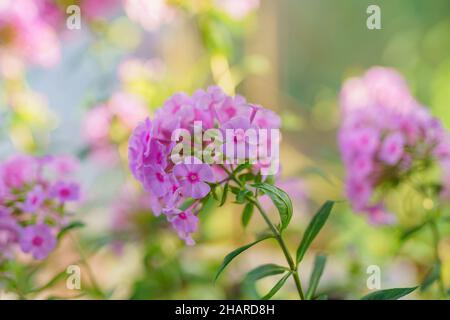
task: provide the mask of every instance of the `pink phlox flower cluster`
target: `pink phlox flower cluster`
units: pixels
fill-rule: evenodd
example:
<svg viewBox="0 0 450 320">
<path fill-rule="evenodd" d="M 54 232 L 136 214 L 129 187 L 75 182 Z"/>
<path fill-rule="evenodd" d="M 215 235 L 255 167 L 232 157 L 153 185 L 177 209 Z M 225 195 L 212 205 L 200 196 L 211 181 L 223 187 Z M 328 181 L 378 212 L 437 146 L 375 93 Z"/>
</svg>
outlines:
<svg viewBox="0 0 450 320">
<path fill-rule="evenodd" d="M 425 107 L 421 106 L 413 97 L 405 81 L 399 73 L 392 69 L 380 67 L 372 67 L 362 77 L 349 79 L 343 85 L 340 100 L 342 121 L 338 136 L 340 150 L 347 171 L 346 184 L 346 192 L 355 211 L 367 213 L 372 223 L 393 223 L 393 216 L 384 208 L 383 199 L 375 199 L 374 195 L 379 187 L 388 183 L 396 184 L 402 181 L 417 168 L 423 167 L 435 162 L 446 168 L 450 157 L 450 141 L 449 134 L 444 128 L 438 119 L 434 118 Z"/>
<path fill-rule="evenodd" d="M 219 148 L 219 154 L 227 158 L 226 143 L 237 144 L 244 144 L 244 149 L 248 149 L 250 142 L 243 133 L 249 128 L 260 129 L 279 129 L 280 123 L 280 118 L 275 112 L 265 109 L 260 106 L 250 104 L 241 96 L 230 96 L 224 93 L 222 89 L 215 85 L 204 90 L 198 90 L 190 96 L 184 93 L 176 93 L 164 103 L 163 107 L 156 111 L 153 120 L 147 119 L 136 127 L 129 140 L 129 166 L 134 177 L 141 182 L 142 186 L 149 194 L 152 210 L 157 215 L 164 214 L 182 239 L 188 244 L 195 244 L 190 235 L 198 229 L 197 211 L 201 208 L 201 201 L 211 192 L 211 185 L 224 180 L 227 176 L 226 170 L 232 170 L 232 165 L 215 162 L 203 162 L 200 155 L 195 154 L 196 124 L 201 123 L 202 134 L 213 128 L 222 132 L 228 129 L 234 129 L 231 141 L 224 143 Z M 176 164 L 171 156 L 177 144 L 172 139 L 175 131 L 182 129 L 187 131 L 195 138 L 190 141 L 181 141 L 191 146 L 194 151 L 190 154 L 183 154 L 184 159 Z M 245 161 L 250 159 L 243 154 L 238 154 L 238 158 Z M 189 200 L 194 202 L 186 209 L 182 209 Z M 252 168 L 259 168 L 257 161 Z M 258 174 L 258 169 L 253 173 Z"/>
<path fill-rule="evenodd" d="M 44 258 L 56 247 L 56 233 L 68 223 L 64 208 L 66 203 L 79 201 L 81 197 L 79 185 L 69 177 L 77 167 L 77 160 L 67 156 L 54 156 L 36 157 L 25 155 L 15 155 L 0 163 L 0 260 L 13 258 L 14 249 L 19 247 L 23 252 L 32 254 L 34 258 L 39 260 Z"/>
</svg>

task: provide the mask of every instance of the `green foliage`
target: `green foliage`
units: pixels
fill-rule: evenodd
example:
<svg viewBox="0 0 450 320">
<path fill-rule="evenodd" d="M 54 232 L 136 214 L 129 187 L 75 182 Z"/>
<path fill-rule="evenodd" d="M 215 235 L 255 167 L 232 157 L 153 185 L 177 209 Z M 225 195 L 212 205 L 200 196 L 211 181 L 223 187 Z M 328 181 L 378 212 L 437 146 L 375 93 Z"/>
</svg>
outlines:
<svg viewBox="0 0 450 320">
<path fill-rule="evenodd" d="M 265 183 L 260 183 L 252 185 L 252 186 L 262 191 L 271 198 L 272 201 L 278 210 L 280 217 L 281 224 L 280 231 L 284 230 L 288 225 L 292 217 L 293 211 L 292 203 L 288 195 L 281 189 L 269 184 Z"/>
<path fill-rule="evenodd" d="M 310 223 L 307 228 L 304 234 L 297 251 L 296 259 L 297 263 L 301 262 L 307 250 L 317 235 L 324 225 L 328 218 L 334 204 L 334 201 L 326 201 L 315 215 Z"/>
<path fill-rule="evenodd" d="M 254 296 L 259 297 L 255 287 L 255 283 L 259 280 L 263 278 L 284 273 L 288 270 L 286 268 L 275 264 L 265 264 L 260 266 L 259 266 L 249 272 L 243 280 L 243 284 L 244 288 Z M 287 278 L 283 280 L 284 276 L 275 286 L 264 298 L 268 299 L 276 293 L 283 285 Z"/>
<path fill-rule="evenodd" d="M 313 298 L 317 289 L 319 282 L 324 270 L 326 262 L 326 256 L 322 255 L 316 255 L 314 263 L 314 267 L 310 277 L 309 285 L 308 290 L 306 294 L 306 299 L 309 300 Z"/>
<path fill-rule="evenodd" d="M 229 187 L 229 185 L 230 184 L 226 183 L 223 190 L 221 200 L 219 206 L 220 207 L 224 205 L 227 199 Z"/>
<path fill-rule="evenodd" d="M 60 230 L 60 231 L 57 236 L 58 240 L 60 239 L 66 234 L 70 231 L 84 227 L 85 225 L 83 222 L 79 221 L 74 221 L 72 222 Z"/>
<path fill-rule="evenodd" d="M 420 287 L 420 291 L 422 292 L 426 290 L 434 283 L 438 280 L 439 280 L 441 271 L 441 264 L 438 260 L 432 267 L 423 281 Z"/>
<path fill-rule="evenodd" d="M 290 276 L 293 273 L 289 272 L 285 274 L 275 285 L 262 299 L 263 300 L 268 300 L 274 296 L 283 286 L 286 281 Z"/>
<path fill-rule="evenodd" d="M 272 238 L 272 236 L 266 236 L 251 243 L 247 245 L 241 247 L 233 251 L 226 256 L 223 261 L 216 274 L 214 281 L 216 281 L 217 280 L 219 276 L 232 260 L 240 254 L 251 247 L 260 242 L 267 239 Z"/>
<path fill-rule="evenodd" d="M 418 288 L 419 287 L 413 287 L 409 288 L 395 288 L 376 291 L 369 294 L 361 298 L 361 300 L 396 300 L 409 294 Z"/>
<path fill-rule="evenodd" d="M 254 204 L 250 202 L 245 205 L 242 216 L 242 224 L 245 228 L 247 226 L 253 214 L 254 208 Z"/>
</svg>

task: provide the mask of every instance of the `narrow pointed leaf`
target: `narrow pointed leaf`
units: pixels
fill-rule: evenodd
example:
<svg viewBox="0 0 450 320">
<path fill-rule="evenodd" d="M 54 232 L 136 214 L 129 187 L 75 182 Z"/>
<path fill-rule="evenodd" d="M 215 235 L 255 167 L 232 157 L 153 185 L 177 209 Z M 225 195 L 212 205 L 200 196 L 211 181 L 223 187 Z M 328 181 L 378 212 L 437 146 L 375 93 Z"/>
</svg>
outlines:
<svg viewBox="0 0 450 320">
<path fill-rule="evenodd" d="M 280 232 L 287 227 L 292 217 L 293 210 L 292 203 L 288 195 L 282 190 L 272 185 L 265 183 L 260 183 L 252 185 L 252 186 L 261 190 L 267 195 L 269 196 L 277 209 L 280 215 L 281 227 Z"/>
<path fill-rule="evenodd" d="M 250 203 L 247 203 L 245 207 L 242 215 L 242 224 L 244 227 L 245 228 L 248 224 L 253 214 L 254 206 L 254 204 L 249 202 Z"/>
<path fill-rule="evenodd" d="M 260 266 L 259 266 L 249 272 L 246 276 L 244 281 L 251 281 L 253 282 L 266 277 L 286 272 L 287 268 L 274 264 L 265 264 Z"/>
<path fill-rule="evenodd" d="M 424 228 L 428 223 L 428 221 L 425 222 L 421 224 L 410 228 L 404 231 L 400 237 L 400 240 L 404 241 L 406 240 Z"/>
<path fill-rule="evenodd" d="M 373 292 L 361 298 L 361 300 L 396 300 L 400 298 L 409 294 L 418 288 L 419 287 L 412 287 L 410 288 L 395 288 L 382 290 Z"/>
<path fill-rule="evenodd" d="M 54 286 L 55 285 L 59 282 L 66 278 L 68 276 L 66 272 L 66 270 L 64 270 L 57 274 L 50 280 L 44 285 L 38 288 L 36 288 L 29 291 L 33 293 L 34 293 L 43 291 Z"/>
<path fill-rule="evenodd" d="M 220 207 L 224 205 L 227 199 L 228 192 L 229 188 L 229 184 L 227 183 L 226 183 L 223 190 L 222 195 L 222 196 L 219 206 Z"/>
<path fill-rule="evenodd" d="M 60 229 L 62 230 L 58 233 L 57 238 L 58 240 L 62 238 L 64 235 L 70 231 L 75 229 L 84 227 L 85 225 L 83 222 L 79 221 L 75 221 Z"/>
<path fill-rule="evenodd" d="M 267 236 L 262 238 L 261 238 L 247 245 L 241 247 L 233 251 L 226 256 L 223 261 L 216 274 L 214 281 L 216 281 L 217 280 L 219 276 L 231 261 L 237 256 L 244 251 L 248 249 L 258 243 L 262 241 L 273 237 L 271 236 Z"/>
<path fill-rule="evenodd" d="M 314 267 L 310 277 L 309 286 L 306 295 L 306 299 L 309 300 L 313 298 L 324 270 L 326 262 L 326 256 L 320 255 L 315 256 Z"/>
<path fill-rule="evenodd" d="M 422 292 L 427 290 L 434 282 L 440 278 L 441 268 L 440 263 L 436 262 L 425 278 L 420 287 L 420 291 Z"/>
<path fill-rule="evenodd" d="M 256 289 L 255 283 L 259 280 L 263 278 L 284 273 L 289 270 L 286 268 L 278 265 L 272 264 L 266 264 L 259 266 L 249 272 L 244 279 L 242 283 L 243 291 L 255 298 L 259 299 L 261 298 Z"/>
<path fill-rule="evenodd" d="M 315 215 L 305 231 L 303 238 L 297 250 L 296 260 L 298 264 L 303 258 L 307 250 L 319 232 L 322 228 L 328 218 L 334 204 L 334 201 L 326 201 Z"/>
<path fill-rule="evenodd" d="M 291 274 L 291 272 L 288 272 L 287 274 L 283 276 L 267 294 L 263 297 L 262 296 L 262 300 L 268 300 L 274 296 L 283 286 L 284 284 Z"/>
</svg>

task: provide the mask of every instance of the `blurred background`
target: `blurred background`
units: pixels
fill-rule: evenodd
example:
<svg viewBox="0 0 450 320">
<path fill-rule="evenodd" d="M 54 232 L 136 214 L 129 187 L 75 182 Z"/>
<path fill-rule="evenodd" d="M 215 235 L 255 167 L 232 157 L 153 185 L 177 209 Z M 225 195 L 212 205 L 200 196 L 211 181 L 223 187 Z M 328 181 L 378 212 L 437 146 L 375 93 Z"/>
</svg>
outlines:
<svg viewBox="0 0 450 320">
<path fill-rule="evenodd" d="M 3 58 L 0 86 L 0 160 L 19 152 L 38 154 L 73 154 L 82 161 L 79 177 L 84 187 L 84 202 L 76 215 L 87 224 L 78 234 L 90 264 L 93 277 L 110 299 L 228 299 L 255 298 L 255 292 L 266 293 L 278 279 L 270 278 L 258 282 L 256 289 L 241 282 L 246 272 L 263 263 L 284 263 L 276 244 L 262 243 L 235 260 L 214 286 L 213 277 L 224 256 L 237 247 L 250 242 L 255 233 L 263 229 L 262 220 L 255 216 L 245 231 L 240 224 L 242 206 L 233 203 L 219 208 L 213 202 L 202 211 L 200 230 L 195 236 L 198 245 L 186 248 L 163 220 L 152 216 L 144 195 L 127 170 L 127 139 L 135 124 L 155 111 L 171 94 L 181 91 L 191 92 L 217 83 L 229 94 L 240 93 L 250 101 L 279 112 L 283 120 L 282 175 L 279 185 L 291 195 L 295 203 L 294 217 L 286 236 L 289 246 L 294 250 L 311 216 L 325 199 L 345 200 L 342 190 L 343 168 L 337 148 L 336 133 L 339 123 L 338 95 L 342 82 L 348 77 L 362 74 L 368 68 L 375 65 L 394 67 L 405 76 L 415 96 L 450 128 L 450 2 L 446 0 L 407 0 L 387 1 L 343 0 L 196 0 L 98 1 L 98 7 L 86 0 L 49 2 L 61 10 L 62 20 L 48 22 L 55 35 L 60 57 L 49 66 Z M 370 225 L 365 218 L 353 213 L 346 201 L 337 204 L 328 224 L 315 242 L 300 270 L 301 279 L 307 284 L 315 252 L 328 254 L 328 263 L 319 290 L 336 299 L 357 298 L 367 293 L 367 268 L 372 265 L 380 266 L 382 288 L 414 286 L 421 282 L 433 260 L 427 233 L 403 243 L 398 239 L 401 231 L 416 224 L 414 217 L 397 226 L 377 227 Z M 36 281 L 43 283 L 70 264 L 74 255 L 71 243 L 66 243 L 53 254 Z M 65 8 L 71 4 L 80 5 L 82 21 L 80 30 L 69 30 L 65 24 Z M 450 285 L 450 238 L 447 231 L 440 248 L 445 282 Z M 368 30 L 366 7 L 375 3 L 381 7 L 381 30 Z M 296 299 L 295 284 L 288 282 L 275 298 Z M 62 285 L 42 294 L 43 299 L 50 294 L 68 298 L 73 294 Z M 412 294 L 411 298 L 433 298 L 434 291 Z M 0 48 L 7 43 L 6 36 L 0 32 Z"/>
</svg>

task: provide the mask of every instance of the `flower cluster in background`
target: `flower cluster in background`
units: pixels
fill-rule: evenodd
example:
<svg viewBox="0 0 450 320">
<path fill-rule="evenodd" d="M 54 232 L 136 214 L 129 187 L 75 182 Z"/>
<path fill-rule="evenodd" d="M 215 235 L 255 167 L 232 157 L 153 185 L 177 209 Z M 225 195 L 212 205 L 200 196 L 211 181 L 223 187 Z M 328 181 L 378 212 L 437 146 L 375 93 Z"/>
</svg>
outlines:
<svg viewBox="0 0 450 320">
<path fill-rule="evenodd" d="M 196 214 L 201 206 L 201 199 L 205 198 L 211 191 L 211 185 L 217 182 L 227 182 L 227 172 L 234 170 L 232 165 L 207 164 L 189 154 L 184 154 L 185 162 L 174 164 L 170 157 L 175 144 L 171 135 L 178 129 L 184 129 L 193 134 L 195 121 L 202 122 L 202 133 L 209 129 L 214 128 L 221 130 L 234 129 L 235 134 L 231 144 L 244 146 L 243 150 L 247 150 L 249 142 L 243 133 L 249 128 L 262 129 L 278 129 L 280 125 L 280 119 L 276 113 L 256 105 L 249 104 L 242 96 L 228 96 L 218 87 L 209 87 L 206 91 L 198 90 L 192 96 L 182 93 L 175 94 L 164 103 L 163 107 L 157 110 L 153 120 L 148 119 L 135 129 L 129 141 L 129 164 L 134 177 L 141 182 L 145 190 L 149 192 L 153 212 L 158 215 L 164 213 L 180 237 L 185 240 L 187 244 L 194 244 L 191 234 L 197 230 L 198 224 L 198 218 Z M 254 174 L 258 174 L 266 163 L 257 162 L 253 167 Z M 182 206 L 189 198 L 194 200 L 187 208 Z M 195 143 L 183 141 L 183 143 Z"/>
<path fill-rule="evenodd" d="M 448 169 L 450 157 L 450 138 L 448 133 L 437 118 L 432 117 L 428 110 L 417 102 L 413 97 L 404 79 L 395 70 L 381 67 L 373 67 L 367 71 L 363 77 L 350 79 L 345 82 L 341 92 L 342 123 L 339 132 L 339 143 L 340 149 L 347 173 L 346 182 L 346 191 L 354 210 L 368 214 L 370 220 L 374 223 L 391 223 L 394 217 L 386 210 L 382 197 L 376 197 L 376 192 L 384 186 L 395 186 L 402 182 L 406 181 L 411 174 L 428 168 L 438 162 L 444 170 Z"/>
<path fill-rule="evenodd" d="M 39 3 L 31 0 L 13 1 L 5 0 L 0 3 L 0 37 L 2 41 L 0 48 L 0 69 L 3 74 L 9 74 L 17 72 L 22 62 L 40 65 L 46 67 L 52 66 L 58 62 L 60 58 L 60 49 L 57 34 L 51 25 L 42 16 L 41 7 Z"/>
<path fill-rule="evenodd" d="M 84 120 L 83 129 L 83 133 L 91 151 L 92 156 L 105 164 L 112 165 L 118 162 L 118 157 L 116 152 L 117 145 L 126 140 L 134 127 L 146 117 L 147 111 L 145 104 L 138 96 L 124 92 L 115 92 L 107 102 L 98 104 L 88 111 Z"/>
<path fill-rule="evenodd" d="M 58 233 L 71 222 L 71 218 L 67 211 L 66 204 L 80 201 L 80 186 L 69 177 L 77 169 L 77 161 L 67 156 L 55 156 L 35 157 L 24 155 L 15 155 L 0 163 L 0 260 L 13 258 L 15 250 L 19 247 L 22 252 L 31 254 L 34 258 L 40 260 L 45 258 L 56 246 Z"/>
</svg>

